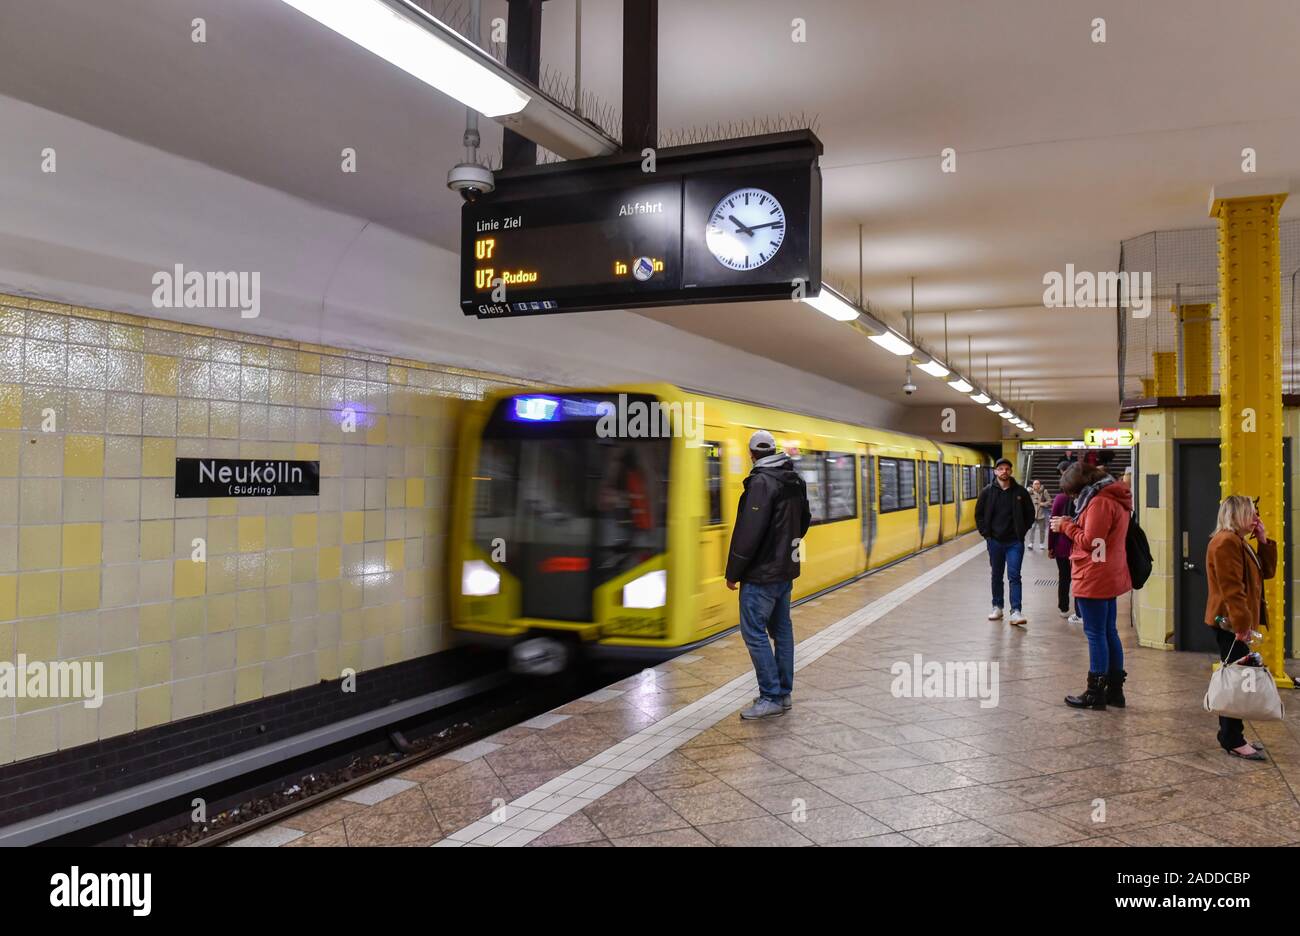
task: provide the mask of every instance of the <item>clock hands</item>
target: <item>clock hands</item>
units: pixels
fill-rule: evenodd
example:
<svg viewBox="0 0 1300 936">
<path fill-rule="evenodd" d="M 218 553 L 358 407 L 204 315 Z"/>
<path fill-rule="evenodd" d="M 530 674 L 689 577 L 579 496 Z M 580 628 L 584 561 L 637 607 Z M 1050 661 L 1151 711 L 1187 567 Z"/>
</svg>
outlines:
<svg viewBox="0 0 1300 936">
<path fill-rule="evenodd" d="M 751 236 L 753 235 L 753 229 L 745 225 L 733 215 L 728 215 L 728 219 L 736 225 L 738 230 L 743 232 Z"/>
<path fill-rule="evenodd" d="M 728 215 L 728 219 L 736 225 L 738 232 L 742 232 L 752 237 L 757 230 L 782 224 L 784 222 L 778 221 L 768 222 L 751 226 L 747 226 L 733 215 Z"/>
</svg>

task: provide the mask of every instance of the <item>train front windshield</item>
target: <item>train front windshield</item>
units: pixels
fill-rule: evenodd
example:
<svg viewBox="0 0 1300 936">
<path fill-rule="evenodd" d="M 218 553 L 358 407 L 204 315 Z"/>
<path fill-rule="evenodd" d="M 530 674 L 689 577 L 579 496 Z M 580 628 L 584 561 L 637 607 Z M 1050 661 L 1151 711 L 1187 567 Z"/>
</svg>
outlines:
<svg viewBox="0 0 1300 936">
<path fill-rule="evenodd" d="M 594 407 L 607 398 L 513 398 L 502 401 L 486 426 L 475 476 L 474 540 L 481 550 L 509 571 L 521 583 L 523 617 L 575 621 L 592 621 L 592 590 L 666 550 L 667 497 L 670 444 L 667 438 L 601 437 Z"/>
</svg>

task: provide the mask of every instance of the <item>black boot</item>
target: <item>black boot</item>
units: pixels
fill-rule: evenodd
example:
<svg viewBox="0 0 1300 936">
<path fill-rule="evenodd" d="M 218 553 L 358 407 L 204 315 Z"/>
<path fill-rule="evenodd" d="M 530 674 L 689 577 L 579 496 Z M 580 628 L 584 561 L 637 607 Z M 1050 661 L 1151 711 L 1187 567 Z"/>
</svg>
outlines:
<svg viewBox="0 0 1300 936">
<path fill-rule="evenodd" d="M 1106 700 L 1107 680 L 1106 674 L 1089 672 L 1087 679 L 1087 689 L 1079 696 L 1065 696 L 1065 704 L 1078 708 L 1090 708 L 1096 710 L 1104 710 L 1107 704 Z"/>
<path fill-rule="evenodd" d="M 1126 700 L 1123 691 L 1124 684 L 1127 673 L 1122 670 L 1108 672 L 1107 678 L 1106 701 L 1108 706 L 1126 707 Z"/>
</svg>

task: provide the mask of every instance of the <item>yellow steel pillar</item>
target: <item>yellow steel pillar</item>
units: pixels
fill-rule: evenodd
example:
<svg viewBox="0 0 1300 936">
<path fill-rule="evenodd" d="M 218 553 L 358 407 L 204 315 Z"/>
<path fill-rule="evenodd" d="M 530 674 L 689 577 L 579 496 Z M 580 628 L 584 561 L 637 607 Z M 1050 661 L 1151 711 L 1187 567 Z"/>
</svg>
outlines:
<svg viewBox="0 0 1300 936">
<path fill-rule="evenodd" d="M 1177 383 L 1177 355 L 1175 351 L 1153 352 L 1153 361 L 1155 396 L 1178 396 Z"/>
<path fill-rule="evenodd" d="M 1183 349 L 1184 394 L 1188 396 L 1204 396 L 1212 393 L 1212 358 L 1210 325 L 1213 305 L 1208 303 L 1197 303 L 1172 307 L 1183 333 L 1182 345 Z"/>
<path fill-rule="evenodd" d="M 1270 623 L 1261 653 L 1279 685 L 1293 686 L 1283 670 L 1286 611 L 1283 605 L 1285 574 L 1284 568 L 1283 451 L 1284 416 L 1282 407 L 1279 211 L 1288 194 L 1286 183 L 1241 183 L 1214 189 L 1209 213 L 1218 221 L 1220 320 L 1221 495 L 1242 494 L 1259 498 L 1259 512 L 1271 538 L 1278 542 L 1278 574 L 1264 584 Z"/>
</svg>

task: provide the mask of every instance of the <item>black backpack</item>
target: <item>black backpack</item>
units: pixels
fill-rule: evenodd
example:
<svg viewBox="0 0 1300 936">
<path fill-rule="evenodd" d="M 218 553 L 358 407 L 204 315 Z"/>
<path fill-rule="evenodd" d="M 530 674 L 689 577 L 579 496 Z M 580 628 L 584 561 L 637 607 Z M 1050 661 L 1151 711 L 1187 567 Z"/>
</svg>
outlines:
<svg viewBox="0 0 1300 936">
<path fill-rule="evenodd" d="M 1153 566 L 1152 556 L 1147 537 L 1138 523 L 1135 512 L 1131 514 L 1125 544 L 1127 562 L 1133 589 L 1137 590 L 1142 588 L 1150 576 Z"/>
</svg>

